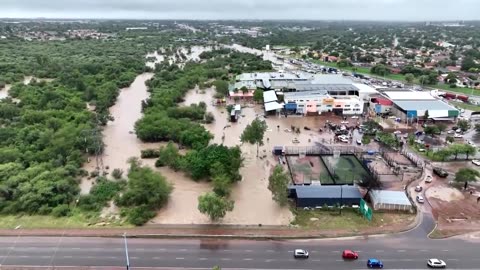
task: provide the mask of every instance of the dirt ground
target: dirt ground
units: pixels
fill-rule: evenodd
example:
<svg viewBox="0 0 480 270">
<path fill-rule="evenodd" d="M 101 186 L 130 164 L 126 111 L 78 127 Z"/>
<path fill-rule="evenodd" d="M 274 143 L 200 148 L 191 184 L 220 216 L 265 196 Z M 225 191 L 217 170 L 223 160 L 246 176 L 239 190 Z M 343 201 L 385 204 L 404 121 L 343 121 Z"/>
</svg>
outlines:
<svg viewBox="0 0 480 270">
<path fill-rule="evenodd" d="M 386 153 L 385 154 L 386 158 L 395 161 L 397 164 L 402 165 L 414 165 L 410 160 L 399 152 L 388 152 Z"/>
<path fill-rule="evenodd" d="M 480 230 L 480 202 L 476 202 L 480 195 L 478 191 L 471 194 L 468 192 L 460 191 L 455 188 L 446 186 L 445 184 L 441 183 L 441 185 L 429 188 L 424 192 L 432 208 L 432 212 L 438 221 L 438 229 L 440 234 L 451 235 Z"/>
<path fill-rule="evenodd" d="M 391 167 L 381 158 L 380 158 L 371 162 L 370 164 L 379 175 L 380 180 L 382 184 L 382 189 L 396 191 L 402 191 L 404 190 L 403 186 L 406 184 L 402 180 L 401 175 L 398 176 L 393 174 Z"/>
</svg>

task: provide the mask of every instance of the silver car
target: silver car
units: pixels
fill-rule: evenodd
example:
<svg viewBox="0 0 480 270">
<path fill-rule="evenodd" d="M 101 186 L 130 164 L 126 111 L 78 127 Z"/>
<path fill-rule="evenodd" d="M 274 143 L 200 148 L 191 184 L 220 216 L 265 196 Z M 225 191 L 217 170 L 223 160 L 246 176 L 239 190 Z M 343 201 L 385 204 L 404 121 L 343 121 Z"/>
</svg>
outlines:
<svg viewBox="0 0 480 270">
<path fill-rule="evenodd" d="M 437 259 L 433 258 L 434 259 L 430 259 L 427 261 L 427 265 L 432 268 L 446 268 L 446 263 L 442 260 Z"/>
<path fill-rule="evenodd" d="M 309 256 L 309 254 L 307 250 L 299 249 L 295 249 L 294 252 L 294 258 L 308 258 Z"/>
</svg>

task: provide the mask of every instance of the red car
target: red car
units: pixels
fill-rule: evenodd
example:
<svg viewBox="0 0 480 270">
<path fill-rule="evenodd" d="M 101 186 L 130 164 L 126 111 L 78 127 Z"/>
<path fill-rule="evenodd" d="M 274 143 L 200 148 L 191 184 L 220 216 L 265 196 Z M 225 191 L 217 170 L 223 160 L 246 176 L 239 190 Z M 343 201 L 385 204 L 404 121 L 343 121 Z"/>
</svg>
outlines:
<svg viewBox="0 0 480 270">
<path fill-rule="evenodd" d="M 344 250 L 342 254 L 342 258 L 347 259 L 358 259 L 358 253 L 355 252 L 351 250 Z"/>
</svg>

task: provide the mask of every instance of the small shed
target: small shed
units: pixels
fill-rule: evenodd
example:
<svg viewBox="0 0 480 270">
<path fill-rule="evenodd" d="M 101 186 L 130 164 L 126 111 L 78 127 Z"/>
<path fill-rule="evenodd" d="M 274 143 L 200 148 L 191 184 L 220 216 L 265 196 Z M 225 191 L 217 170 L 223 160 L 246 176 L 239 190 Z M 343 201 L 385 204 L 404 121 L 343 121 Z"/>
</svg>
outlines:
<svg viewBox="0 0 480 270">
<path fill-rule="evenodd" d="M 375 210 L 396 210 L 409 211 L 413 210 L 412 205 L 410 201 L 405 192 L 401 191 L 374 190 L 369 192 L 369 194 L 374 211 Z"/>
<path fill-rule="evenodd" d="M 297 186 L 291 186 L 289 189 L 289 194 L 296 202 L 296 206 L 301 208 L 308 207 L 312 208 L 321 207 L 325 205 L 331 206 L 340 205 L 359 205 L 362 198 L 361 194 L 357 187 L 353 186 L 342 185 L 328 186 L 312 185 L 306 186 L 301 185 Z"/>
</svg>

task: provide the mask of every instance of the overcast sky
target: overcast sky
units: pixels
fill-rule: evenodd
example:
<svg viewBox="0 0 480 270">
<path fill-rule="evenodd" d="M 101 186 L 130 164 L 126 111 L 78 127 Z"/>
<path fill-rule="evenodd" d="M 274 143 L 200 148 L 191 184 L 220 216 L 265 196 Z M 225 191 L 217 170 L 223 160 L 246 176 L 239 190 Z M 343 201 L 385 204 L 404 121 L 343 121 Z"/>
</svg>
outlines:
<svg viewBox="0 0 480 270">
<path fill-rule="evenodd" d="M 480 20 L 480 0 L 0 0 L 0 17 L 17 18 L 43 17 L 52 18 L 116 18 L 139 19 L 289 19 L 300 20 L 304 19 L 313 20 L 404 20 L 415 21 L 438 20 Z"/>
</svg>

